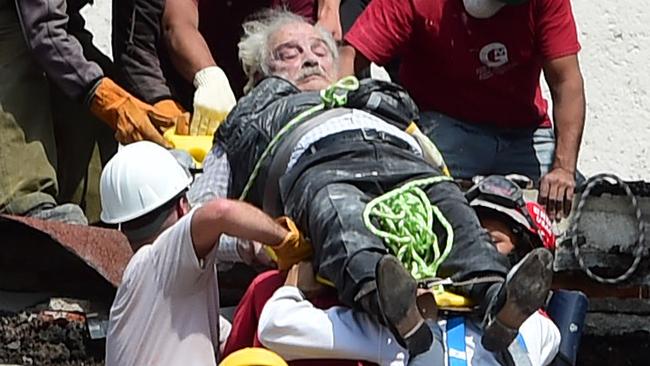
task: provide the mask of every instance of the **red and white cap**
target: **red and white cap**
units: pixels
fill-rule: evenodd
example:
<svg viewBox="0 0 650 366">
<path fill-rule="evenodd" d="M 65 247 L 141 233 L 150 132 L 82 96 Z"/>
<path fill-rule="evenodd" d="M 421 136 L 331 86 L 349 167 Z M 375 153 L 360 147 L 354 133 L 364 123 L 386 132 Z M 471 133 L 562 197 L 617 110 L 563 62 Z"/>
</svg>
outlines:
<svg viewBox="0 0 650 366">
<path fill-rule="evenodd" d="M 536 244 L 553 251 L 556 245 L 556 238 L 552 230 L 551 221 L 543 207 L 536 202 L 532 201 L 526 202 L 526 213 L 522 212 L 520 208 L 509 208 L 494 202 L 489 201 L 481 198 L 476 198 L 470 202 L 470 206 L 475 207 L 480 207 L 497 211 L 510 217 L 513 221 L 532 233 L 534 238 L 540 239 Z M 526 218 L 526 214 L 530 217 L 533 224 Z"/>
<path fill-rule="evenodd" d="M 543 207 L 538 203 L 534 201 L 530 201 L 526 203 L 526 207 L 530 216 L 537 227 L 529 229 L 539 237 L 544 247 L 550 250 L 555 250 L 556 244 L 556 235 L 553 233 L 551 221 Z"/>
</svg>

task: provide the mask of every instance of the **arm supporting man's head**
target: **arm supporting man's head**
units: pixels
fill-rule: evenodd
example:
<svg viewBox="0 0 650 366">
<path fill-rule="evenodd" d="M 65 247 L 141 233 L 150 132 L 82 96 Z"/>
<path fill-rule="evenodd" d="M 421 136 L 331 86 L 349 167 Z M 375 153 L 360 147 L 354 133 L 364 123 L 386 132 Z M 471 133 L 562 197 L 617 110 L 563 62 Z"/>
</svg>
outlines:
<svg viewBox="0 0 650 366">
<path fill-rule="evenodd" d="M 208 254 L 219 240 L 221 234 L 225 234 L 270 245 L 275 245 L 283 241 L 289 232 L 276 223 L 267 215 L 252 205 L 239 201 L 224 199 L 215 199 L 198 208 L 192 217 L 191 230 L 192 239 L 197 256 L 201 258 Z"/>
</svg>

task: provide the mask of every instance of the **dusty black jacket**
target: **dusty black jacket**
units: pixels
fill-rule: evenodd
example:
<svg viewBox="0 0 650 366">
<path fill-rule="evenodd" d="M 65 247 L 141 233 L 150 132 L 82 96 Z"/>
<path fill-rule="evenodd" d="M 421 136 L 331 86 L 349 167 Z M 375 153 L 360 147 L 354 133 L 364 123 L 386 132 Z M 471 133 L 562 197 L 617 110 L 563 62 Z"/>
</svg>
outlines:
<svg viewBox="0 0 650 366">
<path fill-rule="evenodd" d="M 112 64 L 110 60 L 92 45 L 92 36 L 85 28 L 85 22 L 79 11 L 91 0 L 15 0 L 15 6 L 19 17 L 25 38 L 37 61 L 41 66 L 51 81 L 69 97 L 76 100 L 84 100 L 93 89 L 99 79 L 106 74 L 112 74 Z M 1 0 L 7 2 L 13 0 Z"/>
<path fill-rule="evenodd" d="M 283 79 L 272 77 L 262 81 L 247 95 L 241 99 L 215 134 L 215 141 L 226 151 L 232 170 L 232 181 L 230 185 L 229 197 L 239 197 L 261 155 L 279 130 L 301 112 L 322 103 L 319 92 L 302 92 L 289 82 Z M 362 109 L 379 117 L 401 129 L 405 129 L 411 121 L 416 121 L 418 117 L 418 110 L 415 104 L 405 91 L 398 85 L 371 79 L 364 79 L 357 90 L 348 93 L 347 108 Z M 265 178 L 268 173 L 268 166 L 271 159 L 267 159 L 262 166 L 260 173 L 246 200 L 261 207 Z"/>
<path fill-rule="evenodd" d="M 160 100 L 172 97 L 171 83 L 167 79 L 180 79 L 180 75 L 165 75 L 163 69 L 173 69 L 169 63 L 160 59 L 159 54 L 164 51 L 161 39 L 161 23 L 165 0 L 114 0 L 112 27 L 112 45 L 115 62 L 119 69 L 120 77 L 125 88 L 134 95 L 148 103 L 152 104 Z"/>
</svg>

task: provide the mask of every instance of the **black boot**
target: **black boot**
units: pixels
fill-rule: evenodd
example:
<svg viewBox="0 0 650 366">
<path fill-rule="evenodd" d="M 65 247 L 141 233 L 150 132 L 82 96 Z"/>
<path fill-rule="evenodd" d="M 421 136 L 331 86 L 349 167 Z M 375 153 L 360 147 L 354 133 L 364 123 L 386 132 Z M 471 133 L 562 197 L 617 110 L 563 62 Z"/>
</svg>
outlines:
<svg viewBox="0 0 650 366">
<path fill-rule="evenodd" d="M 484 324 L 485 324 L 482 345 L 486 350 L 494 352 L 501 351 L 507 348 L 517 336 L 518 330 L 522 323 L 536 311 L 544 305 L 550 289 L 553 274 L 552 267 L 553 257 L 550 251 L 538 247 L 525 256 L 508 274 L 505 282 L 499 285 L 498 291 L 488 291 L 486 301 L 489 301 L 485 315 Z"/>
<path fill-rule="evenodd" d="M 433 340 L 431 332 L 418 309 L 416 298 L 417 283 L 398 260 L 394 256 L 386 255 L 378 262 L 376 273 L 377 295 L 380 313 L 386 324 L 391 330 L 399 342 L 409 351 L 410 357 L 414 357 L 428 350 Z"/>
<path fill-rule="evenodd" d="M 436 321 L 428 320 L 425 322 L 433 335 L 433 340 L 428 350 L 420 354 L 409 359 L 408 366 L 424 366 L 445 365 L 445 351 L 442 342 L 443 337 L 441 328 L 439 326 Z"/>
</svg>

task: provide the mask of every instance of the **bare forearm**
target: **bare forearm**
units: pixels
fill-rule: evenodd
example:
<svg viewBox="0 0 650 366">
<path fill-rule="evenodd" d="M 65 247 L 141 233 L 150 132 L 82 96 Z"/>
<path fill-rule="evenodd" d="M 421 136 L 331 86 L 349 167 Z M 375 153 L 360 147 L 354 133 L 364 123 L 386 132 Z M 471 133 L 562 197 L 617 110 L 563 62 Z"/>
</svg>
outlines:
<svg viewBox="0 0 650 366">
<path fill-rule="evenodd" d="M 540 180 L 539 202 L 544 205 L 551 219 L 559 220 L 562 216 L 568 216 L 571 209 L 575 186 L 575 179 L 578 156 L 584 126 L 585 110 L 585 100 L 582 77 L 579 66 L 577 54 L 546 61 L 544 68 L 544 74 L 550 88 L 554 104 L 554 116 L 556 139 L 555 157 L 551 169 Z"/>
<path fill-rule="evenodd" d="M 180 25 L 175 27 L 165 30 L 165 38 L 171 59 L 178 72 L 189 82 L 193 82 L 194 76 L 198 71 L 206 67 L 216 65 L 216 64 L 203 37 L 197 30 L 187 25 Z"/>
<path fill-rule="evenodd" d="M 232 206 L 221 218 L 224 233 L 233 236 L 274 246 L 280 243 L 288 233 L 286 230 L 276 223 L 273 219 L 257 208 L 249 204 L 237 201 L 230 201 Z"/>
<path fill-rule="evenodd" d="M 196 72 L 206 67 L 216 65 L 205 40 L 198 30 L 199 18 L 197 4 L 190 0 L 167 0 L 163 17 L 163 38 L 167 47 L 170 57 L 174 65 L 181 75 L 189 82 L 193 82 L 194 76 Z"/>
<path fill-rule="evenodd" d="M 329 10 L 338 10 L 340 6 L 340 0 L 318 0 L 318 9 L 319 15 L 322 11 Z"/>
<path fill-rule="evenodd" d="M 209 253 L 216 244 L 222 233 L 247 240 L 255 241 L 271 245 L 275 245 L 281 242 L 288 232 L 276 223 L 268 216 L 254 206 L 242 202 L 224 199 L 216 199 L 209 202 L 197 210 L 193 217 L 192 224 L 192 237 L 196 252 L 198 257 L 202 257 Z"/>
<path fill-rule="evenodd" d="M 576 169 L 579 150 L 584 126 L 585 112 L 585 99 L 582 74 L 581 76 L 577 54 L 563 57 L 547 61 L 544 66 L 544 74 L 551 92 L 554 106 L 554 118 L 556 137 L 556 146 L 555 159 L 553 163 L 553 168 L 560 168 L 574 174 Z"/>
<path fill-rule="evenodd" d="M 552 90 L 554 105 L 554 115 L 556 139 L 556 147 L 555 158 L 553 164 L 553 168 L 561 168 L 569 171 L 575 173 L 577 165 L 577 161 L 585 122 L 585 97 L 581 78 L 577 79 L 567 80 L 560 83 Z"/>
</svg>

